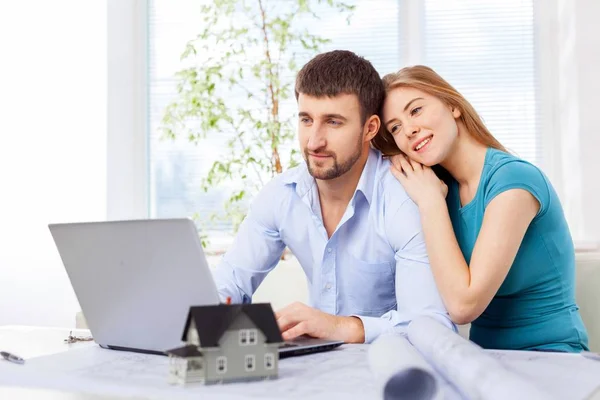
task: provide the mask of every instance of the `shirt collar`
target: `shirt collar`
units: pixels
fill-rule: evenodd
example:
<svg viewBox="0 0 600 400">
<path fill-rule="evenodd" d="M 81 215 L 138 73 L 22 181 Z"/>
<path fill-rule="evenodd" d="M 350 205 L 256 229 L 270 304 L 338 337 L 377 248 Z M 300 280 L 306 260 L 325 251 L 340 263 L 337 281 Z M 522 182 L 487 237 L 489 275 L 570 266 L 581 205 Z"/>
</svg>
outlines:
<svg viewBox="0 0 600 400">
<path fill-rule="evenodd" d="M 377 150 L 369 149 L 369 155 L 360 177 L 356 190 L 351 202 L 355 202 L 356 193 L 360 191 L 367 201 L 369 205 L 371 204 L 376 172 L 380 157 Z M 304 197 L 311 188 L 316 185 L 314 178 L 309 173 L 305 162 L 302 162 L 297 169 L 287 174 L 283 178 L 284 184 L 289 185 L 295 184 L 296 188 L 296 192 L 300 197 Z"/>
<path fill-rule="evenodd" d="M 361 192 L 367 201 L 370 206 L 374 187 L 375 184 L 377 167 L 379 162 L 379 155 L 378 151 L 373 149 L 369 149 L 369 155 L 366 163 L 361 174 L 357 187 L 356 191 Z"/>
</svg>

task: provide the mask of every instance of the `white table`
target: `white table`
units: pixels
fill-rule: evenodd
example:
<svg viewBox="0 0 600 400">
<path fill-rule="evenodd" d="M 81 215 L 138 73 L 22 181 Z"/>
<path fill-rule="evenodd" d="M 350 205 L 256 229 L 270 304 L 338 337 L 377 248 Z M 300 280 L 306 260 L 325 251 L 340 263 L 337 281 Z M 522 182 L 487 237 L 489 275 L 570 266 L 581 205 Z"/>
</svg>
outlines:
<svg viewBox="0 0 600 400">
<path fill-rule="evenodd" d="M 63 342 L 69 334 L 70 329 L 62 328 L 48 328 L 20 326 L 0 326 L 0 350 L 13 353 L 27 360 L 36 357 L 67 351 L 71 349 L 96 345 L 92 342 L 80 342 L 72 344 L 67 344 Z M 73 400 L 77 399 L 90 400 L 104 400 L 112 398 L 81 393 L 39 389 L 32 389 L 7 386 L 0 386 L 0 399 L 59 400 Z M 73 335 L 89 335 L 89 330 L 73 330 Z M 0 362 L 8 362 L 1 357 Z"/>
<path fill-rule="evenodd" d="M 311 398 L 316 397 L 328 400 L 354 398 L 379 398 L 373 379 L 366 362 L 366 350 L 368 345 L 344 345 L 339 350 L 286 360 L 282 360 L 279 382 L 260 383 L 247 388 L 253 392 L 253 398 L 257 399 L 264 395 L 265 389 L 269 391 L 267 397 L 274 398 L 287 397 L 288 390 L 293 390 L 296 398 Z M 79 352 L 70 351 L 98 345 L 92 342 L 83 342 L 71 344 L 63 343 L 69 334 L 69 329 L 14 326 L 0 327 L 0 350 L 11 352 L 24 358 L 26 369 L 29 360 L 36 357 L 61 353 L 70 358 L 77 356 Z M 106 387 L 105 380 L 98 389 L 105 395 L 100 395 L 85 385 L 80 387 L 81 391 L 71 390 L 56 390 L 20 388 L 4 379 L 4 386 L 0 383 L 0 399 L 65 400 L 73 400 L 78 399 L 91 400 L 121 399 L 128 396 L 123 392 L 126 387 L 117 382 L 116 390 L 102 392 Z M 192 390 L 183 392 L 185 398 L 221 398 L 231 393 L 233 388 L 226 385 L 219 387 L 214 387 L 209 391 L 199 393 Z M 299 381 L 303 385 L 311 386 L 312 392 L 294 390 Z M 171 398 L 171 387 L 158 394 L 160 398 Z M 89 330 L 73 330 L 74 335 L 89 335 Z M 600 390 L 592 395 L 588 400 L 600 400 Z M 108 350 L 97 349 L 111 356 L 120 352 L 112 352 Z M 134 398 L 145 398 L 145 394 L 133 393 Z M 26 387 L 30 378 L 27 374 L 22 381 Z M 47 363 L 51 364 L 53 370 L 55 360 L 47 359 Z M 21 368 L 21 366 L 8 364 L 9 367 Z M 162 372 L 158 372 L 158 379 L 162 380 Z M 0 363 L 9 363 L 1 358 Z M 91 351 L 95 353 L 96 349 L 87 349 Z M 99 376 L 101 379 L 101 371 L 97 371 Z M 319 387 L 319 393 L 314 391 Z"/>
<path fill-rule="evenodd" d="M 69 334 L 69 329 L 5 326 L 0 328 L 0 349 L 13 353 L 25 359 L 25 365 L 4 365 L 5 379 L 0 381 L 7 387 L 0 386 L 0 399 L 9 398 L 68 400 L 76 399 L 97 400 L 124 398 L 213 398 L 220 399 L 271 398 L 314 398 L 331 400 L 352 398 L 371 399 L 380 398 L 367 362 L 367 345 L 345 345 L 330 352 L 290 358 L 280 361 L 279 380 L 205 387 L 201 385 L 188 388 L 174 387 L 167 383 L 168 370 L 166 362 L 163 375 L 163 361 L 152 356 L 100 349 L 92 342 L 65 344 L 64 340 Z M 136 372 L 111 365 L 104 360 L 134 359 Z M 42 375 L 48 383 L 42 383 L 32 373 L 32 382 L 26 369 L 30 364 L 31 372 L 38 370 L 41 362 L 50 375 Z M 71 380 L 75 385 L 56 384 L 52 373 L 56 370 L 52 364 L 56 362 L 62 382 Z M 43 358 L 31 360 L 31 358 L 61 353 L 60 360 Z M 79 362 L 86 364 L 83 377 L 90 380 L 83 382 Z M 138 380 L 137 369 L 143 365 L 143 381 Z M 89 335 L 87 330 L 74 330 L 73 335 Z M 55 388 L 59 391 L 43 390 L 31 390 L 35 386 L 45 388 Z M 28 389 L 13 387 L 17 376 L 17 380 Z M 64 387 L 79 388 L 64 391 Z M 90 365 L 94 371 L 88 376 Z M 139 357 L 148 357 L 140 362 Z M 0 358 L 1 363 L 9 362 Z M 146 374 L 149 370 L 151 381 Z M 161 365 L 157 371 L 156 364 Z"/>
</svg>

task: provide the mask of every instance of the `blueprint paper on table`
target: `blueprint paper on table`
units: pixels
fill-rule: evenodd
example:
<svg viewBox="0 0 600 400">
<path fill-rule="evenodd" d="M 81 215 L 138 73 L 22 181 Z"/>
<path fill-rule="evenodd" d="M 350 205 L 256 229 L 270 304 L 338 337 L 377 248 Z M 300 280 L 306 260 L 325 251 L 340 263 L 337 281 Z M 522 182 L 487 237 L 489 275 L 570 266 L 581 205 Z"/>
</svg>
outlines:
<svg viewBox="0 0 600 400">
<path fill-rule="evenodd" d="M 345 345 L 333 351 L 280 360 L 278 380 L 209 386 L 195 384 L 183 387 L 168 385 L 168 357 L 108 350 L 93 346 L 27 360 L 25 365 L 16 365 L 8 362 L 0 363 L 0 385 L 6 385 L 53 389 L 81 393 L 90 393 L 116 397 L 156 399 L 279 399 L 382 399 L 384 383 L 399 371 L 409 368 L 421 368 L 435 379 L 437 386 L 436 399 L 452 400 L 463 399 L 494 399 L 501 398 L 513 400 L 538 398 L 580 400 L 586 399 L 600 387 L 600 363 L 575 354 L 566 354 L 514 351 L 485 351 L 431 319 L 416 319 L 409 327 L 407 336 L 383 336 L 371 345 Z"/>
<path fill-rule="evenodd" d="M 459 400 L 464 398 L 451 383 L 440 374 L 433 367 L 408 340 L 404 335 L 390 334 L 384 334 L 374 341 L 368 351 L 369 365 L 382 397 L 385 390 L 389 398 L 406 398 L 415 397 L 436 400 Z M 429 395 L 424 395 L 423 390 L 424 385 L 430 389 Z M 433 381 L 434 390 L 431 390 L 431 381 Z M 421 374 L 414 374 L 420 369 Z M 386 385 L 391 386 L 386 389 Z"/>
<path fill-rule="evenodd" d="M 369 351 L 370 364 L 379 386 L 383 385 L 391 376 L 411 368 L 423 368 L 437 381 L 440 393 L 428 398 L 435 399 L 442 397 L 446 399 L 459 397 L 466 399 L 509 399 L 513 400 L 526 399 L 530 400 L 563 399 L 582 400 L 588 398 L 600 388 L 600 362 L 585 358 L 578 354 L 569 354 L 521 351 L 496 351 L 484 350 L 431 318 L 423 317 L 416 319 L 409 325 L 406 338 L 397 334 L 395 342 L 383 336 L 376 340 Z M 388 360 L 402 360 L 393 362 Z"/>
<path fill-rule="evenodd" d="M 344 345 L 338 349 L 322 353 L 283 359 L 279 365 L 279 378 L 274 380 L 206 386 L 194 384 L 183 387 L 168 384 L 169 362 L 168 357 L 101 349 L 96 346 L 27 360 L 25 365 L 0 365 L 0 384 L 8 384 L 30 387 L 36 387 L 121 397 L 132 397 L 152 399 L 222 399 L 226 400 L 241 399 L 277 399 L 286 398 L 309 399 L 380 399 L 367 363 L 367 345 Z"/>
</svg>

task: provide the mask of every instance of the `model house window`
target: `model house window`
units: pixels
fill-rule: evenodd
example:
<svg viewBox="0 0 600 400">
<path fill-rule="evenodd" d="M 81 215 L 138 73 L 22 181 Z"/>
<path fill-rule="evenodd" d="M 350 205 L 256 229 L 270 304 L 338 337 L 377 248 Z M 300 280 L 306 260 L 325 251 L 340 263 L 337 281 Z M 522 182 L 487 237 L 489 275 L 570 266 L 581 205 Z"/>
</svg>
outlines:
<svg viewBox="0 0 600 400">
<path fill-rule="evenodd" d="M 265 369 L 270 370 L 274 369 L 274 354 L 272 353 L 266 353 L 264 357 L 264 361 Z"/>
<path fill-rule="evenodd" d="M 217 373 L 223 374 L 227 372 L 227 358 L 223 356 L 221 356 L 217 358 Z"/>
<path fill-rule="evenodd" d="M 194 371 L 201 370 L 202 368 L 202 361 L 200 360 L 190 360 L 188 361 L 187 370 L 190 371 Z"/>
<path fill-rule="evenodd" d="M 247 345 L 248 343 L 248 330 L 243 329 L 239 331 L 239 341 L 240 345 Z"/>
<path fill-rule="evenodd" d="M 195 327 L 191 327 L 188 332 L 188 342 L 198 345 L 199 345 L 199 339 L 198 332 Z"/>
<path fill-rule="evenodd" d="M 257 330 L 255 329 L 252 329 L 248 330 L 248 343 L 251 344 L 256 344 L 257 342 Z"/>
<path fill-rule="evenodd" d="M 245 370 L 248 371 L 254 371 L 255 369 L 255 355 L 246 355 L 245 358 Z"/>
</svg>

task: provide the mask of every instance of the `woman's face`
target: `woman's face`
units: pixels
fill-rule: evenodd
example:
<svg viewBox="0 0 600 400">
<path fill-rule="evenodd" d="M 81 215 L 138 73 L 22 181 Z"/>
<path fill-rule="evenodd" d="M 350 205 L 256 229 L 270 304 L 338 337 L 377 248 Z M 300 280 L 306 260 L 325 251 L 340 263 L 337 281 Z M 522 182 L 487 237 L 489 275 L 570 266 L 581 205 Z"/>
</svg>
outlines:
<svg viewBox="0 0 600 400">
<path fill-rule="evenodd" d="M 383 109 L 383 122 L 386 128 L 392 135 L 399 149 L 412 159 L 424 165 L 431 166 L 438 164 L 444 161 L 451 149 L 458 134 L 458 128 L 456 120 L 460 115 L 460 111 L 449 106 L 436 97 L 414 88 L 400 87 L 391 90 L 386 97 Z"/>
</svg>

